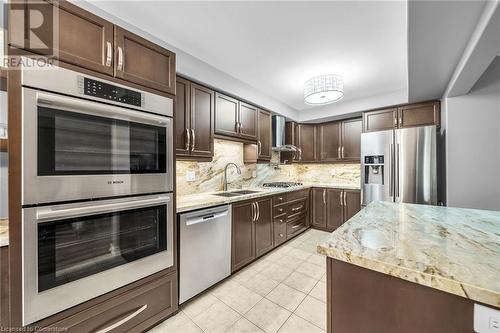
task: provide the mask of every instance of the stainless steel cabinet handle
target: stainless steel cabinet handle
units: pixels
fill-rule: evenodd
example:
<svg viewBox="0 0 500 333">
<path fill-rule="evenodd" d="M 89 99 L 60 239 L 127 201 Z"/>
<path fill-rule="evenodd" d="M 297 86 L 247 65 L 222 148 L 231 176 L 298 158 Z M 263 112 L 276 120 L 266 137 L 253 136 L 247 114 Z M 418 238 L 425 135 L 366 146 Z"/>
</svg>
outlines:
<svg viewBox="0 0 500 333">
<path fill-rule="evenodd" d="M 326 204 L 326 189 L 323 189 L 323 204 Z"/>
<path fill-rule="evenodd" d="M 185 149 L 189 151 L 190 150 L 191 134 L 190 129 L 186 128 L 186 147 Z"/>
<path fill-rule="evenodd" d="M 299 159 L 301 162 L 302 158 L 302 148 L 299 148 Z"/>
<path fill-rule="evenodd" d="M 258 202 L 256 202 L 257 214 L 256 221 L 259 220 L 260 216 L 260 207 Z"/>
<path fill-rule="evenodd" d="M 123 71 L 124 67 L 124 63 L 123 50 L 119 45 L 118 48 L 118 61 L 117 70 L 122 71 Z"/>
<path fill-rule="evenodd" d="M 342 144 L 341 153 L 341 157 L 344 158 L 345 158 L 344 153 L 344 147 Z"/>
<path fill-rule="evenodd" d="M 337 152 L 338 153 L 338 157 L 340 160 L 341 156 L 341 147 L 339 144 Z"/>
<path fill-rule="evenodd" d="M 239 128 L 240 132 L 240 134 L 243 128 L 241 121 L 239 124 Z"/>
<path fill-rule="evenodd" d="M 400 113 L 399 120 L 399 126 L 401 129 L 402 125 L 402 116 Z"/>
<path fill-rule="evenodd" d="M 148 306 L 149 305 L 145 304 L 137 310 L 129 315 L 109 326 L 100 330 L 99 330 L 94 333 L 106 333 L 111 331 L 129 321 L 147 309 Z"/>
<path fill-rule="evenodd" d="M 255 222 L 256 213 L 255 202 L 252 202 L 252 222 Z"/>
<path fill-rule="evenodd" d="M 290 227 L 293 229 L 297 229 L 296 228 L 300 227 L 300 224 Z"/>
<path fill-rule="evenodd" d="M 191 151 L 194 151 L 195 149 L 195 142 L 196 136 L 195 138 L 195 133 L 194 129 L 191 129 L 192 134 L 192 138 Z"/>
<path fill-rule="evenodd" d="M 284 237 L 284 234 L 280 233 L 279 235 L 280 237 Z"/>
<path fill-rule="evenodd" d="M 344 190 L 343 194 L 344 200 L 344 206 L 347 206 L 346 197 L 346 193 Z"/>
<path fill-rule="evenodd" d="M 293 212 L 301 210 L 303 207 L 304 206 L 299 206 L 301 207 L 296 207 L 291 209 Z"/>
<path fill-rule="evenodd" d="M 258 156 L 260 156 L 262 151 L 261 147 L 262 147 L 261 141 L 259 140 L 257 141 L 258 149 Z"/>
<path fill-rule="evenodd" d="M 398 121 L 397 116 L 394 116 L 394 127 L 397 127 L 398 123 Z"/>
<path fill-rule="evenodd" d="M 106 58 L 105 65 L 106 67 L 110 67 L 111 65 L 113 55 L 112 46 L 111 42 L 107 41 L 109 42 L 106 42 Z"/>
</svg>

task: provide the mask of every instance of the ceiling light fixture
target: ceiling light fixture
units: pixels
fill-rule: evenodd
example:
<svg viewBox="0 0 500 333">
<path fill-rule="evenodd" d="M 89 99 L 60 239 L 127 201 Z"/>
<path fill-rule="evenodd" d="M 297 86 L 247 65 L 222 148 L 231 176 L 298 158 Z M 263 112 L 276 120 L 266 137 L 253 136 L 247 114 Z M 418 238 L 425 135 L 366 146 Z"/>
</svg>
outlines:
<svg viewBox="0 0 500 333">
<path fill-rule="evenodd" d="M 304 89 L 304 100 L 306 104 L 312 105 L 316 105 L 327 104 L 335 102 L 341 99 L 344 94 L 343 81 L 342 77 L 338 75 L 329 74 L 315 77 L 305 82 Z"/>
</svg>

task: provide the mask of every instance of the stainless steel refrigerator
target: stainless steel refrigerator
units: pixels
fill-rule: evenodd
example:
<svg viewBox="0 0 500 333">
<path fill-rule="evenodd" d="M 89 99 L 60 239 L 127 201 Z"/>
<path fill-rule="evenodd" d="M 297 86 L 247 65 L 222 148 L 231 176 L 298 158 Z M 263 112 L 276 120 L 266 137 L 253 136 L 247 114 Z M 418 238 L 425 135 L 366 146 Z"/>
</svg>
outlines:
<svg viewBox="0 0 500 333">
<path fill-rule="evenodd" d="M 387 201 L 437 205 L 436 152 L 436 126 L 417 127 L 365 133 L 361 134 L 362 190 L 362 205 L 366 205 L 373 201 Z"/>
</svg>

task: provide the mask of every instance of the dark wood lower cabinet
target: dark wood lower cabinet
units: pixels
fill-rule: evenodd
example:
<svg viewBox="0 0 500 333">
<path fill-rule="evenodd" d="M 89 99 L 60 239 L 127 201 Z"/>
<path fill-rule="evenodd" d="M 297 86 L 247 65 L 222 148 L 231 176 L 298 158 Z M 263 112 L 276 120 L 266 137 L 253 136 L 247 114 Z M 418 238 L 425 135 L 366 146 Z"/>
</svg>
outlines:
<svg viewBox="0 0 500 333">
<path fill-rule="evenodd" d="M 33 332 L 37 332 L 53 330 L 60 328 L 66 329 L 65 332 L 97 332 L 113 326 L 120 322 L 122 323 L 110 331 L 114 333 L 123 332 L 141 332 L 165 318 L 169 315 L 177 311 L 178 307 L 177 284 L 177 271 L 166 274 L 160 274 L 154 279 L 144 284 L 128 290 L 116 296 L 70 316 L 65 316 L 64 318 L 49 325 L 45 324 L 46 319 L 29 327 L 34 329 Z"/>
<path fill-rule="evenodd" d="M 240 268 L 251 262 L 255 259 L 255 241 L 254 222 L 253 224 L 255 210 L 254 207 L 254 201 L 247 201 L 240 203 L 232 204 L 232 259 L 231 261 L 232 271 L 238 270 Z"/>
<path fill-rule="evenodd" d="M 360 196 L 360 190 L 348 190 L 325 188 L 312 188 L 312 226 L 319 229 L 329 231 L 333 231 L 339 227 L 357 213 L 361 209 Z"/>
<path fill-rule="evenodd" d="M 257 209 L 255 221 L 255 252 L 256 258 L 268 252 L 273 249 L 274 243 L 273 221 L 272 214 L 272 198 L 263 198 L 255 201 Z"/>
<path fill-rule="evenodd" d="M 474 333 L 473 324 L 473 302 L 465 298 L 450 294 L 417 284 L 340 261 L 328 257 L 327 262 L 327 333 L 364 333 L 368 332 L 389 333 Z"/>
</svg>

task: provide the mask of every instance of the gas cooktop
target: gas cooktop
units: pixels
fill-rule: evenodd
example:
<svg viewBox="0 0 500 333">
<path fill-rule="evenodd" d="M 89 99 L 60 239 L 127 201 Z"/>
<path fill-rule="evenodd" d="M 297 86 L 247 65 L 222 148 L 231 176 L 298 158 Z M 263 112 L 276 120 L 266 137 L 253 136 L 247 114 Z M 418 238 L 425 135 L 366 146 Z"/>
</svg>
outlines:
<svg viewBox="0 0 500 333">
<path fill-rule="evenodd" d="M 271 187 L 282 188 L 286 188 L 291 187 L 304 185 L 302 183 L 298 182 L 268 182 L 270 183 L 265 183 L 261 186 L 266 187 Z"/>
</svg>

